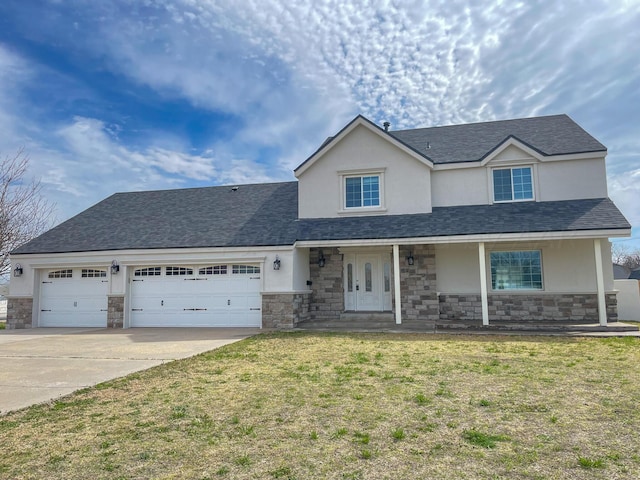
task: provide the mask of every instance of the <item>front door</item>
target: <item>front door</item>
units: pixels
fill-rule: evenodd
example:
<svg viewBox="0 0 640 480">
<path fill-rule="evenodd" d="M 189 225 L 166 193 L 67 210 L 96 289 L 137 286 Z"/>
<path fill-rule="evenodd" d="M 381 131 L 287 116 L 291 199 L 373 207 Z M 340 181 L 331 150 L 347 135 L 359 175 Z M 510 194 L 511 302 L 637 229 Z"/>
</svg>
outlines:
<svg viewBox="0 0 640 480">
<path fill-rule="evenodd" d="M 345 254 L 344 290 L 345 294 L 345 309 L 349 311 L 382 311 L 391 309 L 390 274 L 390 256 L 385 253 L 376 253 L 372 254 Z"/>
</svg>

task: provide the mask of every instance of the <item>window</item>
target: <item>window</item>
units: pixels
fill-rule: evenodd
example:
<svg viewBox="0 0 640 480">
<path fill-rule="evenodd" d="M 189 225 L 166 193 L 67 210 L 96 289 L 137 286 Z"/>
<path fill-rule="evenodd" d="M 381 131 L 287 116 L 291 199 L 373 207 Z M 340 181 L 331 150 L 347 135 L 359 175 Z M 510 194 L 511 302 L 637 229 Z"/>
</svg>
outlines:
<svg viewBox="0 0 640 480">
<path fill-rule="evenodd" d="M 350 263 L 347 266 L 347 291 L 349 292 L 353 292 L 353 265 L 354 264 Z"/>
<path fill-rule="evenodd" d="M 260 273 L 260 267 L 258 266 L 246 265 L 233 265 L 232 268 L 232 273 L 235 274 L 251 274 Z"/>
<path fill-rule="evenodd" d="M 182 267 L 168 266 L 165 271 L 167 276 L 182 276 L 193 275 L 193 269 L 191 268 Z"/>
<path fill-rule="evenodd" d="M 532 171 L 532 167 L 518 167 L 520 168 L 493 169 L 493 176 L 494 202 L 520 201 L 533 199 L 533 192 Z"/>
<path fill-rule="evenodd" d="M 88 269 L 82 269 L 81 277 L 84 278 L 103 278 L 107 276 L 106 274 L 106 270 Z"/>
<path fill-rule="evenodd" d="M 345 208 L 378 207 L 381 205 L 380 200 L 380 175 L 373 175 L 371 176 L 354 176 L 345 178 Z"/>
<path fill-rule="evenodd" d="M 384 292 L 386 293 L 390 292 L 390 282 L 391 278 L 390 271 L 390 264 L 388 263 L 384 263 L 383 273 L 384 279 Z"/>
<path fill-rule="evenodd" d="M 492 290 L 518 290 L 527 289 L 542 290 L 542 280 L 541 253 L 538 249 L 531 251 L 490 252 L 491 276 Z"/>
<path fill-rule="evenodd" d="M 227 265 L 215 265 L 217 266 L 212 266 L 204 267 L 199 269 L 199 275 L 226 275 L 227 273 Z"/>
<path fill-rule="evenodd" d="M 52 271 L 48 273 L 48 278 L 72 278 L 72 270 L 70 269 L 66 269 L 62 270 Z"/>
<path fill-rule="evenodd" d="M 143 277 L 156 276 L 160 276 L 161 274 L 161 267 L 150 267 L 146 268 L 136 269 L 134 272 L 134 276 L 138 277 L 143 276 Z"/>
</svg>

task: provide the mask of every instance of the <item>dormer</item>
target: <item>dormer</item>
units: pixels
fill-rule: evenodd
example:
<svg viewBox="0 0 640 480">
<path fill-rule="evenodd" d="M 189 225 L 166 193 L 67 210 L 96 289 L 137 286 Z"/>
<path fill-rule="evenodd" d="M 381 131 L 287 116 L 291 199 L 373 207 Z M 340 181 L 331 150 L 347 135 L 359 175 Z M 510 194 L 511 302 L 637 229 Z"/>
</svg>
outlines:
<svg viewBox="0 0 640 480">
<path fill-rule="evenodd" d="M 329 139 L 313 154 L 294 171 L 298 179 L 299 218 L 321 218 L 375 215 L 393 215 L 431 212 L 431 171 L 433 164 L 427 156 L 419 152 L 362 116 L 358 116 L 337 134 Z"/>
</svg>

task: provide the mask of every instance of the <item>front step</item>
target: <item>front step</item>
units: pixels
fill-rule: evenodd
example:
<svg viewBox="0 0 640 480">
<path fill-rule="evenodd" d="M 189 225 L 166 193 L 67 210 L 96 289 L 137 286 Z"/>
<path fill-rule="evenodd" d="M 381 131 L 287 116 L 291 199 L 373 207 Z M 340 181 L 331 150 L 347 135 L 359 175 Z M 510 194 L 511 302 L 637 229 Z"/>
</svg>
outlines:
<svg viewBox="0 0 640 480">
<path fill-rule="evenodd" d="M 340 321 L 355 322 L 393 322 L 395 321 L 393 312 L 345 312 L 340 314 Z"/>
<path fill-rule="evenodd" d="M 312 330 L 335 331 L 346 331 L 389 332 L 403 331 L 420 332 L 435 332 L 435 321 L 404 321 L 399 325 L 396 324 L 394 314 L 390 312 L 346 312 L 341 314 L 339 318 L 328 320 L 312 320 L 299 323 L 296 327 L 297 329 Z"/>
</svg>

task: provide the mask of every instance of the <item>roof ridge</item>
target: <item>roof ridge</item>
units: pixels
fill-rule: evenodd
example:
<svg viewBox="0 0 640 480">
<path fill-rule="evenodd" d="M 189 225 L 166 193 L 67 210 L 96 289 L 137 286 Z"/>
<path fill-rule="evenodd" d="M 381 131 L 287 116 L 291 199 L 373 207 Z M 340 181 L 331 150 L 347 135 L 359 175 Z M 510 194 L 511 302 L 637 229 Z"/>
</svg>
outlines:
<svg viewBox="0 0 640 480">
<path fill-rule="evenodd" d="M 562 113 L 563 114 L 543 115 L 541 116 L 525 117 L 496 120 L 480 121 L 465 123 L 459 123 L 444 125 L 436 125 L 428 127 L 420 127 L 397 130 L 391 130 L 387 133 L 406 132 L 419 130 L 434 129 L 446 128 L 462 126 L 495 124 L 498 123 L 506 123 L 518 121 L 558 117 L 566 117 L 576 123 L 569 115 Z"/>
<path fill-rule="evenodd" d="M 292 181 L 262 182 L 239 184 L 234 184 L 214 185 L 195 187 L 173 188 L 149 190 L 138 190 L 119 192 L 113 194 L 110 196 L 136 194 L 141 193 L 172 192 L 192 190 L 219 189 L 238 187 L 248 187 L 291 184 L 298 183 L 297 179 Z"/>
</svg>

